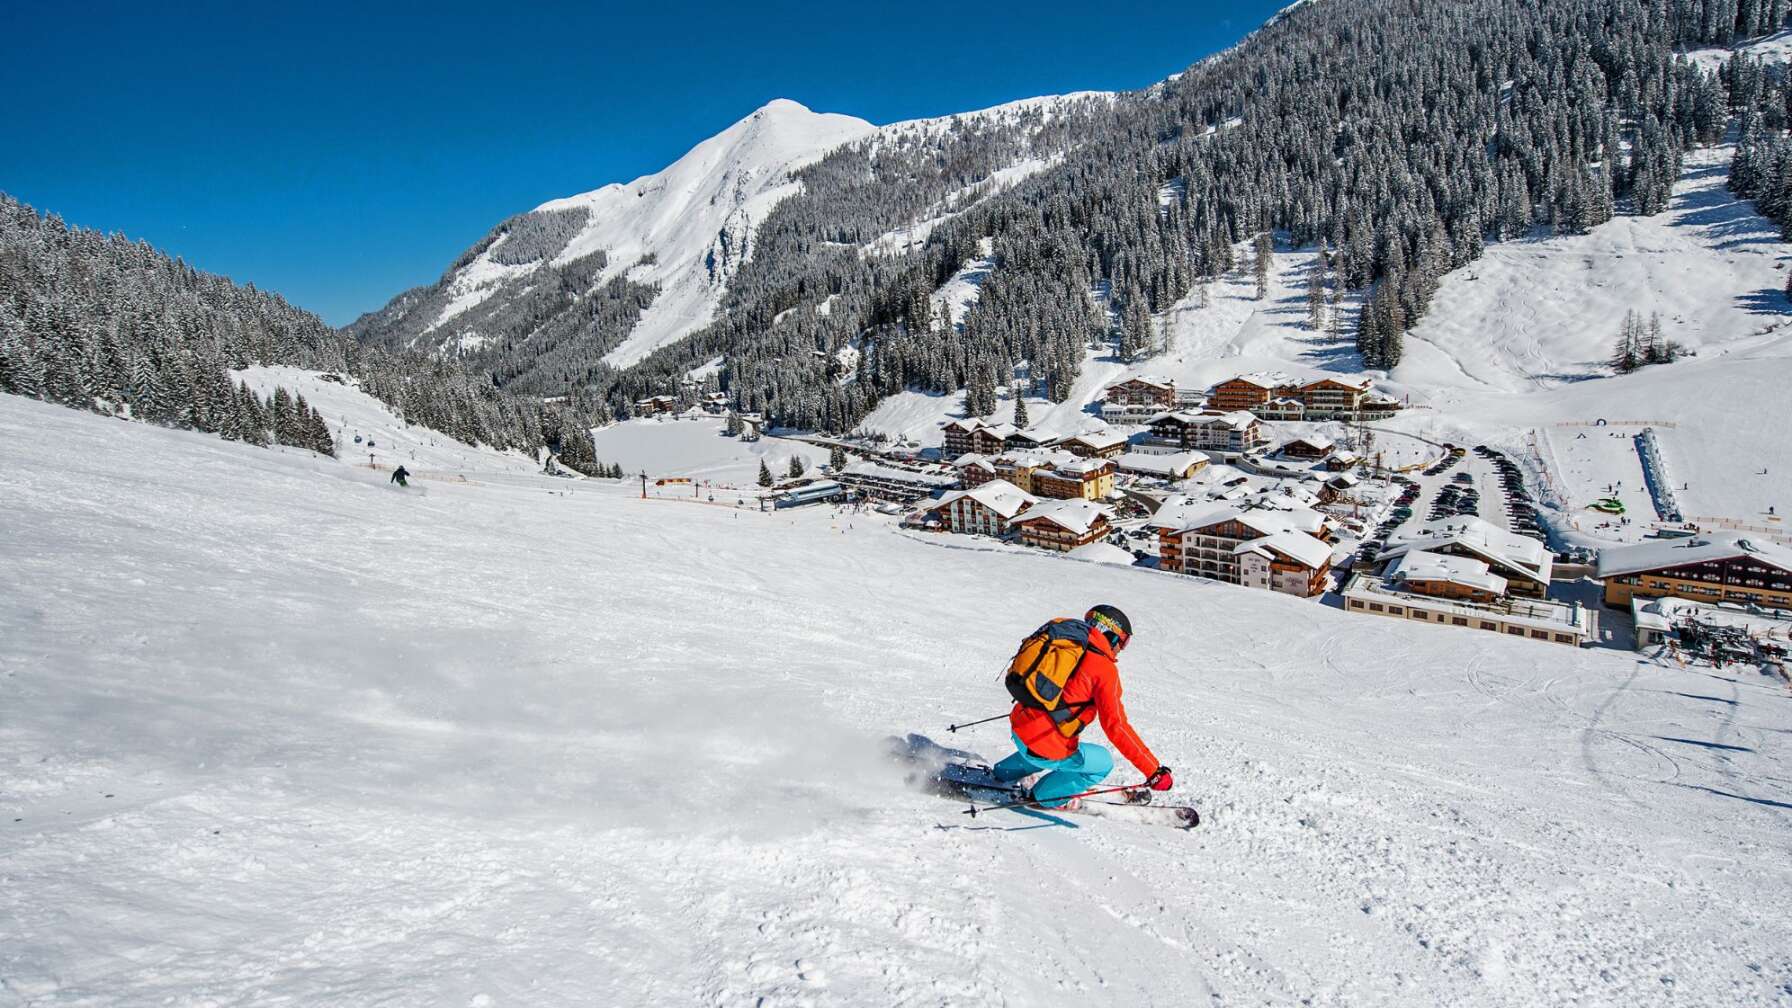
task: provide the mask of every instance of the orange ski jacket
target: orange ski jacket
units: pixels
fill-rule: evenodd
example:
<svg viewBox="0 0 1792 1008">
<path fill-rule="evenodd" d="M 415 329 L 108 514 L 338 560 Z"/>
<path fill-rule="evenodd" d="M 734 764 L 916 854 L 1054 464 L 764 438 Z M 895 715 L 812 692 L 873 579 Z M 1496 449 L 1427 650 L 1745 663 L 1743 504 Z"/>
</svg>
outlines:
<svg viewBox="0 0 1792 1008">
<path fill-rule="evenodd" d="M 1065 688 L 1064 699 L 1067 704 L 1080 705 L 1094 701 L 1082 718 L 1085 724 L 1098 720 L 1107 738 L 1142 773 L 1149 776 L 1161 765 L 1129 723 L 1122 700 L 1122 689 L 1114 652 L 1104 633 L 1091 629 L 1088 650 Z M 1010 716 L 1011 729 L 1031 753 L 1042 759 L 1055 760 L 1067 758 L 1075 752 L 1079 743 L 1076 737 L 1067 738 L 1060 734 L 1049 713 L 1015 704 Z"/>
</svg>

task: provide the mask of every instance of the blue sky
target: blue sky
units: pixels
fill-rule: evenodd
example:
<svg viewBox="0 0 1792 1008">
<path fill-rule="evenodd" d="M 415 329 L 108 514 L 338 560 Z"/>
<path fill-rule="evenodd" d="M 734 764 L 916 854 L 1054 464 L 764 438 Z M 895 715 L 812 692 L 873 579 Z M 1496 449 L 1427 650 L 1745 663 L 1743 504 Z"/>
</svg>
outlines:
<svg viewBox="0 0 1792 1008">
<path fill-rule="evenodd" d="M 0 145 L 0 189 L 73 223 L 142 238 L 207 270 L 258 284 L 341 325 L 407 287 L 429 281 L 498 220 L 547 200 L 652 172 L 774 97 L 881 122 L 955 113 L 1040 94 L 1144 87 L 1233 42 L 1268 18 L 1282 3 L 832 4 L 662 2 L 621 6 L 435 3 L 371 12 L 358 5 L 321 2 L 272 12 L 254 4 L 19 4 L 7 17 L 14 44 L 0 65 L 7 138 Z"/>
</svg>

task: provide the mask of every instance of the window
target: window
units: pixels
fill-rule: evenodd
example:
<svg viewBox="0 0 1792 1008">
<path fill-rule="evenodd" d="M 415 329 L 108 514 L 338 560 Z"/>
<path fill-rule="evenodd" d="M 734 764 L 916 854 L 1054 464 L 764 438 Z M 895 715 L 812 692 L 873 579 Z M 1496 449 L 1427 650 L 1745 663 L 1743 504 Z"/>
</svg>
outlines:
<svg viewBox="0 0 1792 1008">
<path fill-rule="evenodd" d="M 1385 607 L 1380 603 L 1369 603 L 1369 610 L 1376 612 L 1381 612 L 1385 611 Z"/>
<path fill-rule="evenodd" d="M 1575 639 L 1572 635 L 1559 633 L 1555 635 L 1555 642 L 1565 644 L 1571 644 L 1575 643 Z"/>
<path fill-rule="evenodd" d="M 1389 605 L 1387 608 L 1388 614 L 1401 616 L 1405 615 L 1405 611 L 1403 607 L 1399 606 Z"/>
<path fill-rule="evenodd" d="M 1493 631 L 1498 629 L 1497 625 L 1490 621 L 1482 620 L 1480 623 L 1479 629 Z"/>
<path fill-rule="evenodd" d="M 1549 635 L 1546 631 L 1538 630 L 1532 630 L 1529 635 L 1534 639 L 1545 640 L 1549 640 Z"/>
<path fill-rule="evenodd" d="M 1520 627 L 1508 627 L 1505 632 L 1509 634 L 1509 635 L 1524 636 L 1524 629 Z"/>
<path fill-rule="evenodd" d="M 1468 626 L 1468 620 L 1464 617 L 1456 617 L 1452 619 L 1453 625 L 1460 626 Z"/>
</svg>

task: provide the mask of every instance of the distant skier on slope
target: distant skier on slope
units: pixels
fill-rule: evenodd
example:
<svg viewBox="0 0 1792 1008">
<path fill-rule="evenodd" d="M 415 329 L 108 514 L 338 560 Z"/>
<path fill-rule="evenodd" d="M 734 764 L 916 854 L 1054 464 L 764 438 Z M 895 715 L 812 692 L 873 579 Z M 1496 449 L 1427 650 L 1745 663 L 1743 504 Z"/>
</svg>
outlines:
<svg viewBox="0 0 1792 1008">
<path fill-rule="evenodd" d="M 401 464 L 397 468 L 392 474 L 390 482 L 395 483 L 401 487 L 408 487 L 408 478 L 410 474 L 406 468 Z"/>
<path fill-rule="evenodd" d="M 1007 677 L 1008 690 L 1016 701 L 1010 715 L 1011 732 L 1018 751 L 993 766 L 993 775 L 1003 783 L 1014 783 L 1034 773 L 1045 773 L 1030 790 L 1040 806 L 1076 810 L 1082 799 L 1072 797 L 1101 783 L 1113 769 L 1114 760 L 1106 746 L 1078 741 L 1082 730 L 1098 719 L 1108 740 L 1147 778 L 1147 786 L 1160 792 L 1174 786 L 1170 768 L 1161 765 L 1129 723 L 1121 698 L 1122 692 L 1116 660 L 1131 638 L 1131 622 L 1119 608 L 1103 604 L 1090 609 L 1082 620 L 1062 619 L 1048 623 L 1026 639 L 1014 658 Z"/>
</svg>

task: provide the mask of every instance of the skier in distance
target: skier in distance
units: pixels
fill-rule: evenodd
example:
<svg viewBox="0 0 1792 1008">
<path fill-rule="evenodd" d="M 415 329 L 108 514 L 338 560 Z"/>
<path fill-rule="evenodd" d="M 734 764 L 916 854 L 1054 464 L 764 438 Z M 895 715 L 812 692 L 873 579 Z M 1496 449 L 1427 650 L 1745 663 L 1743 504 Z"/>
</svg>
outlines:
<svg viewBox="0 0 1792 1008">
<path fill-rule="evenodd" d="M 996 779 L 1007 785 L 1041 772 L 1030 793 L 1040 807 L 1076 809 L 1082 800 L 1072 796 L 1101 784 L 1115 766 L 1108 748 L 1078 738 L 1087 725 L 1098 720 L 1109 741 L 1147 778 L 1146 786 L 1162 792 L 1174 786 L 1170 768 L 1161 764 L 1128 722 L 1116 660 L 1131 638 L 1130 619 L 1116 607 L 1104 604 L 1092 607 L 1082 619 L 1052 620 L 1026 639 L 1011 664 L 1006 683 L 1016 702 L 1010 714 L 1011 733 L 1017 750 L 991 768 Z"/>
<path fill-rule="evenodd" d="M 408 478 L 410 474 L 401 463 L 393 473 L 389 482 L 395 483 L 401 487 L 408 487 Z"/>
</svg>

